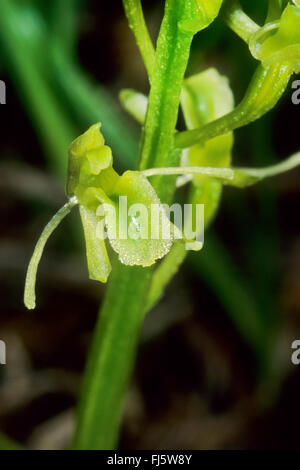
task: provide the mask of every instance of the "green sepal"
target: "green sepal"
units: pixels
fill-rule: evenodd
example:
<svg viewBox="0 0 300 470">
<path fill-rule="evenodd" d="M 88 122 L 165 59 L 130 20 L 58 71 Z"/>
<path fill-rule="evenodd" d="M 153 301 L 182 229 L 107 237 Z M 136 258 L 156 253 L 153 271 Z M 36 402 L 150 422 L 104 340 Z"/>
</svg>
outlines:
<svg viewBox="0 0 300 470">
<path fill-rule="evenodd" d="M 226 77 L 222 76 L 214 69 L 208 69 L 207 71 L 200 73 L 189 78 L 184 83 L 181 99 L 182 108 L 187 128 L 192 129 L 200 127 L 225 115 L 233 109 L 234 105 L 234 100 L 233 95 Z M 231 154 L 233 143 L 233 132 L 228 134 L 216 137 L 202 144 L 195 145 L 185 152 L 184 159 L 189 166 L 230 167 Z M 203 181 L 204 176 L 195 176 L 194 182 Z"/>
<path fill-rule="evenodd" d="M 250 50 L 253 56 L 262 62 L 262 64 L 266 67 L 276 63 L 289 64 L 293 71 L 296 73 L 300 72 L 300 7 L 298 6 L 288 5 L 283 12 L 279 22 L 269 23 L 259 30 L 251 39 L 249 44 Z"/>
<path fill-rule="evenodd" d="M 80 214 L 84 232 L 86 248 L 87 263 L 88 263 L 89 278 L 95 280 L 105 283 L 106 282 L 111 271 L 111 264 L 109 260 L 105 244 L 105 241 L 103 236 L 104 226 L 100 224 L 95 212 L 81 205 L 80 206 Z M 98 233 L 100 229 L 102 233 Z"/>
<path fill-rule="evenodd" d="M 208 69 L 208 70 L 193 76 L 185 80 L 182 93 L 181 102 L 186 125 L 188 129 L 192 129 L 200 127 L 225 115 L 233 109 L 234 105 L 234 100 L 233 95 L 226 77 L 222 76 L 214 69 Z M 184 151 L 182 161 L 182 166 L 198 166 L 202 167 L 209 166 L 217 168 L 225 168 L 230 166 L 231 162 L 231 154 L 233 143 L 233 133 L 229 133 L 224 135 L 216 137 L 202 144 L 198 144 Z M 194 175 L 193 180 L 193 184 L 194 188 L 191 189 L 190 200 L 191 204 L 205 204 L 204 216 L 205 226 L 209 224 L 213 218 L 219 206 L 222 190 L 222 182 L 206 176 L 198 175 Z"/>
<path fill-rule="evenodd" d="M 68 154 L 68 175 L 66 192 L 68 196 L 74 195 L 78 186 L 89 186 L 91 178 L 99 175 L 101 171 L 112 166 L 112 156 L 110 148 L 105 145 L 104 137 L 100 131 L 101 123 L 96 123 L 89 128 L 86 132 L 78 137 L 70 144 Z"/>
<path fill-rule="evenodd" d="M 215 19 L 218 16 L 223 0 L 195 0 L 195 10 L 194 17 L 190 19 L 182 21 L 179 26 L 184 30 L 188 32 L 196 33 L 204 29 L 210 25 Z"/>
</svg>

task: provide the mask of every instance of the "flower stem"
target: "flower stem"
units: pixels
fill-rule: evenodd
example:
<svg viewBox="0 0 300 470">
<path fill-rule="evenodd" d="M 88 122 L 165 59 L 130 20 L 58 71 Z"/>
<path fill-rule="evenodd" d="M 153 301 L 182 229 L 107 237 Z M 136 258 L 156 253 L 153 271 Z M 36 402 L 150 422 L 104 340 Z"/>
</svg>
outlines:
<svg viewBox="0 0 300 470">
<path fill-rule="evenodd" d="M 104 303 L 96 327 L 83 386 L 75 442 L 75 449 L 113 449 L 117 443 L 126 390 L 129 382 L 134 362 L 139 333 L 144 311 L 148 288 L 150 284 L 152 272 L 151 268 L 128 267 L 116 262 L 109 283 Z M 156 166 L 178 165 L 180 153 L 171 149 L 178 111 L 180 94 L 193 34 L 180 31 L 179 21 L 191 18 L 195 10 L 195 2 L 191 0 L 167 0 L 164 17 L 158 40 L 147 115 L 144 133 L 140 169 L 144 170 Z M 164 202 L 167 197 L 171 197 L 175 186 L 171 178 L 159 176 L 155 183 L 155 189 Z"/>
<path fill-rule="evenodd" d="M 139 333 L 143 317 L 142 315 L 144 302 L 152 270 L 138 267 L 128 267 L 116 262 L 113 268 L 112 273 L 104 303 L 94 332 L 94 336 L 86 370 L 83 386 L 83 392 L 79 410 L 78 423 L 75 439 L 75 448 L 87 450 L 109 450 L 114 448 L 117 444 L 119 429 L 128 382 L 133 368 Z"/>
<path fill-rule="evenodd" d="M 221 10 L 221 17 L 226 24 L 240 37 L 247 43 L 253 34 L 258 31 L 259 27 L 243 10 L 240 4 L 239 0 L 226 0 Z"/>
<path fill-rule="evenodd" d="M 155 168 L 142 171 L 142 174 L 147 177 L 158 175 L 190 175 L 194 174 L 210 176 L 216 178 L 224 180 L 229 180 L 233 179 L 234 173 L 230 168 L 222 168 L 202 167 L 198 166 L 194 167 L 190 166 L 191 167 L 179 167 L 159 168 Z"/>
<path fill-rule="evenodd" d="M 129 26 L 133 32 L 137 45 L 138 46 L 146 68 L 149 78 L 151 79 L 154 67 L 155 57 L 155 52 L 154 47 L 147 28 L 141 4 L 141 0 L 123 0 L 124 9 L 128 20 Z"/>
</svg>

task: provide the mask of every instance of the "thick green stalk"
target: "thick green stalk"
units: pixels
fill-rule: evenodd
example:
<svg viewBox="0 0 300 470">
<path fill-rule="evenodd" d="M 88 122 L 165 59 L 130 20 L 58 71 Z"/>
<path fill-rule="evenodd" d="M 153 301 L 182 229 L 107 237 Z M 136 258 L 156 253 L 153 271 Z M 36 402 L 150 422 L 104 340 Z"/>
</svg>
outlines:
<svg viewBox="0 0 300 470">
<path fill-rule="evenodd" d="M 185 19 L 191 14 L 192 6 L 190 0 L 184 1 L 166 1 L 166 10 L 160 34 L 157 43 L 156 59 L 149 99 L 148 108 L 144 130 L 143 146 L 140 164 L 140 169 L 144 169 L 154 167 L 166 167 L 177 163 L 173 161 L 169 162 L 170 156 L 170 149 L 172 145 L 174 132 L 177 120 L 182 83 L 188 60 L 190 47 L 193 35 L 180 29 L 178 22 L 179 18 Z"/>
<path fill-rule="evenodd" d="M 116 262 L 113 269 L 108 289 L 98 322 L 95 329 L 92 347 L 90 353 L 83 385 L 83 394 L 79 409 L 78 424 L 75 439 L 75 448 L 88 450 L 101 449 L 113 449 L 117 443 L 122 412 L 129 378 L 132 371 L 141 323 L 143 318 L 142 314 L 144 299 L 146 294 L 151 273 L 149 269 L 134 267 L 127 267 Z"/>
<path fill-rule="evenodd" d="M 134 361 L 139 332 L 143 316 L 145 302 L 151 278 L 151 269 L 126 267 L 116 262 L 109 284 L 103 307 L 96 328 L 83 387 L 75 443 L 76 449 L 113 449 L 117 443 L 119 425 L 121 421 L 124 399 Z M 190 0 L 167 0 L 164 18 L 159 36 L 156 57 L 144 134 L 140 169 L 147 169 L 154 165 L 169 166 L 169 158 L 176 166 L 179 155 L 170 151 L 178 113 L 180 92 L 189 55 L 189 51 L 193 34 L 181 32 L 178 26 L 179 21 L 187 18 L 194 12 L 194 2 Z M 172 182 L 159 179 L 156 183 L 156 190 L 161 195 L 170 194 L 170 189 L 166 190 L 163 186 L 173 186 Z"/>
</svg>

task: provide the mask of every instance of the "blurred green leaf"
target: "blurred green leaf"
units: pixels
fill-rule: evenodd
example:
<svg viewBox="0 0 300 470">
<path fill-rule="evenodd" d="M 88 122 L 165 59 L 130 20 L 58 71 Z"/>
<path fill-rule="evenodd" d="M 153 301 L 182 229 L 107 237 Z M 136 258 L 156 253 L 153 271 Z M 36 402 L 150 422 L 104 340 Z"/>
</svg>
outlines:
<svg viewBox="0 0 300 470">
<path fill-rule="evenodd" d="M 0 432 L 0 450 L 21 450 L 23 447 L 18 443 L 4 434 Z"/>
</svg>

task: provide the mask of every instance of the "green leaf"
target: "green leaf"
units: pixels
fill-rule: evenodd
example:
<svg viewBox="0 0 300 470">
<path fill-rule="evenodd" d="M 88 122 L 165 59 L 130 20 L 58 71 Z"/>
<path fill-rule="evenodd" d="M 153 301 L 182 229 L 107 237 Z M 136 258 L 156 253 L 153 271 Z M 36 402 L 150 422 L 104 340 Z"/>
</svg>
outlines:
<svg viewBox="0 0 300 470">
<path fill-rule="evenodd" d="M 71 119 L 53 89 L 51 73 L 51 66 L 48 62 L 48 54 L 43 53 L 49 46 L 49 41 L 47 37 L 47 28 L 39 14 L 32 5 L 33 2 L 14 2 L 10 0 L 0 0 L 0 41 L 1 51 L 5 52 L 8 59 L 7 63 L 15 88 L 24 104 L 25 108 L 33 122 L 36 131 L 51 165 L 61 176 L 65 177 L 66 165 L 66 159 L 62 158 L 68 145 L 76 135 L 76 130 Z"/>
<path fill-rule="evenodd" d="M 50 50 L 51 58 L 51 67 L 55 76 L 54 78 L 70 106 L 72 114 L 72 118 L 77 120 L 81 126 L 88 127 L 91 123 L 100 121 L 104 123 L 105 135 L 118 159 L 118 163 L 124 167 L 132 167 L 135 165 L 138 153 L 138 144 L 139 134 L 127 121 L 125 117 L 106 88 L 100 84 L 92 80 L 68 54 L 63 43 L 52 40 Z"/>
</svg>

